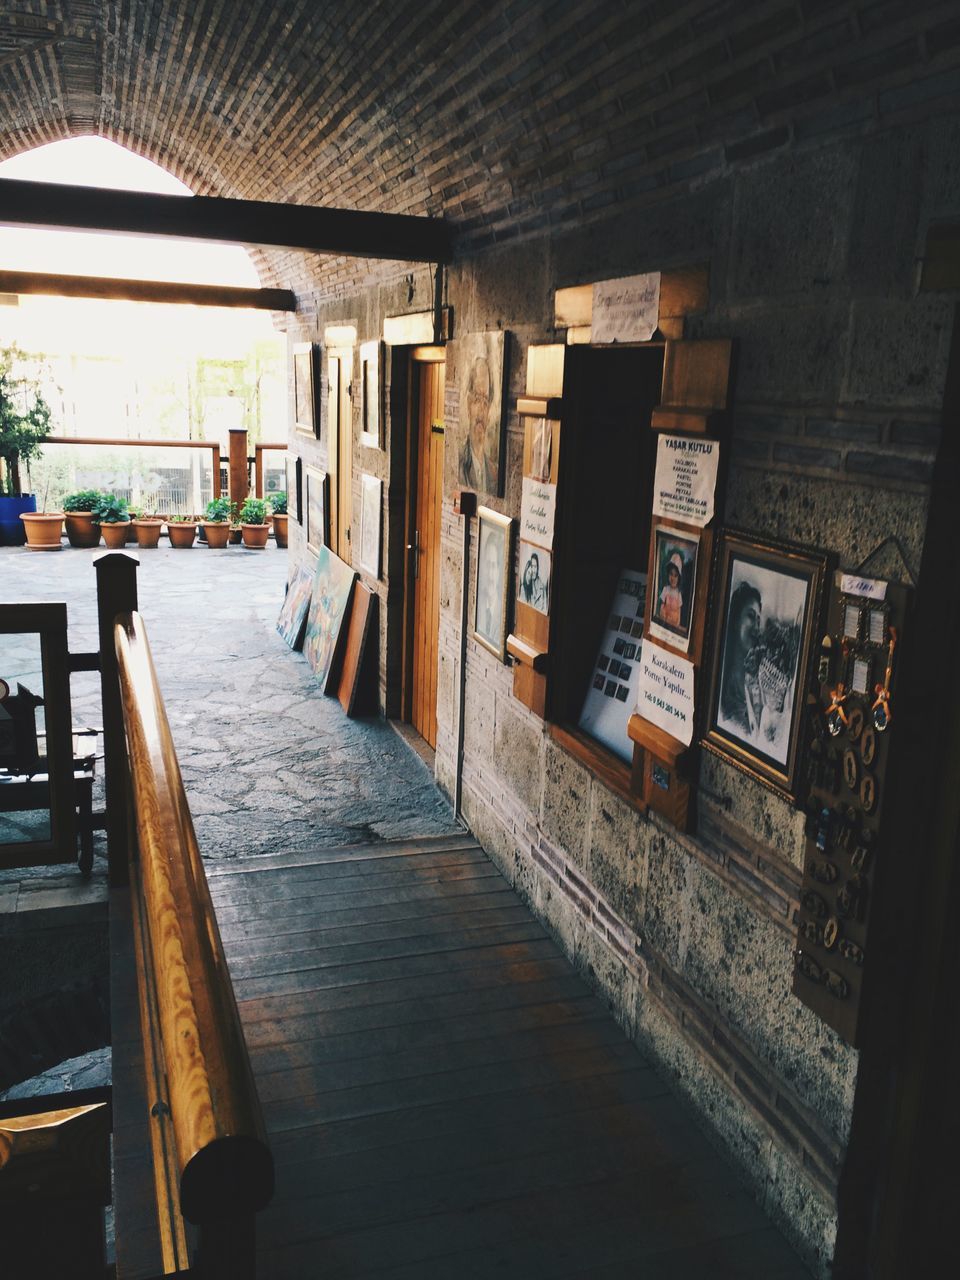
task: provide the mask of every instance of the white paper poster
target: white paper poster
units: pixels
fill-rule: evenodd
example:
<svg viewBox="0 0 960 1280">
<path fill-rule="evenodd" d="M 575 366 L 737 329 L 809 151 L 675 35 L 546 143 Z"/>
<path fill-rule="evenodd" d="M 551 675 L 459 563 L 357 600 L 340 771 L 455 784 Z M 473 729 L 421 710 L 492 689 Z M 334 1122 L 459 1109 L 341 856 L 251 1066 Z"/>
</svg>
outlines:
<svg viewBox="0 0 960 1280">
<path fill-rule="evenodd" d="M 686 659 L 672 654 L 646 639 L 642 644 L 639 665 L 639 691 L 636 709 L 638 714 L 686 745 L 692 742 L 694 718 L 694 664 Z"/>
<path fill-rule="evenodd" d="M 700 438 L 669 435 L 661 435 L 658 441 L 657 461 L 654 488 L 653 514 L 701 526 L 706 526 L 713 517 L 720 447 L 717 441 Z"/>
<path fill-rule="evenodd" d="M 633 745 L 627 734 L 627 723 L 635 705 L 637 693 L 638 656 L 643 628 L 647 574 L 625 568 L 620 574 L 606 629 L 595 664 L 578 725 L 629 764 L 633 759 Z"/>
<path fill-rule="evenodd" d="M 522 483 L 520 537 L 541 547 L 552 548 L 553 543 L 556 496 L 556 485 L 524 477 Z"/>
<path fill-rule="evenodd" d="M 593 285 L 592 306 L 591 343 L 635 342 L 648 341 L 657 327 L 659 317 L 660 273 L 650 273 L 624 278 L 598 282 Z"/>
</svg>

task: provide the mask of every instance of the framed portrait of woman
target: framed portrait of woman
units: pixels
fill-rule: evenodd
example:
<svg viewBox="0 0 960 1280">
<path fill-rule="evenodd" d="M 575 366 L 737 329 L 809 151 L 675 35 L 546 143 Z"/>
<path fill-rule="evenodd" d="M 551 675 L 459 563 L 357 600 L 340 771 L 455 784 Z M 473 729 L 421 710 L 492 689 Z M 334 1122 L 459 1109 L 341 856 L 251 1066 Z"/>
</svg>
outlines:
<svg viewBox="0 0 960 1280">
<path fill-rule="evenodd" d="M 788 544 L 760 541 L 748 534 L 723 529 L 719 537 L 715 583 L 707 724 L 702 745 L 791 800 L 796 800 L 800 730 L 809 675 L 812 647 L 822 609 L 827 555 Z"/>
<path fill-rule="evenodd" d="M 501 661 L 505 661 L 509 591 L 512 568 L 512 519 L 481 505 L 478 509 L 478 554 L 474 624 L 474 638 Z"/>
</svg>

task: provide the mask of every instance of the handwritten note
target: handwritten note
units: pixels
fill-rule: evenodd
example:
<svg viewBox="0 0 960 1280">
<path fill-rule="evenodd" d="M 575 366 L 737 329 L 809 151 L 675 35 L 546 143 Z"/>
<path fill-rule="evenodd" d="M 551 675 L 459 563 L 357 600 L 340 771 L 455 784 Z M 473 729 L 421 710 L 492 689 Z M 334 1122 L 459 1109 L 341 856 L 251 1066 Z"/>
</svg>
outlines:
<svg viewBox="0 0 960 1280">
<path fill-rule="evenodd" d="M 659 439 L 654 486 L 653 514 L 686 522 L 702 527 L 707 525 L 714 516 L 714 501 L 719 459 L 719 442 L 711 440 L 679 436 L 661 435 Z"/>
<path fill-rule="evenodd" d="M 657 327 L 659 317 L 660 273 L 651 273 L 595 283 L 593 287 L 591 341 L 595 344 L 604 343 L 649 341 Z"/>
<path fill-rule="evenodd" d="M 556 497 L 556 485 L 525 477 L 522 482 L 521 513 L 521 523 L 520 534 L 521 538 L 545 548 L 551 548 L 553 543 Z"/>
<path fill-rule="evenodd" d="M 886 598 L 887 583 L 883 581 L 870 579 L 848 574 L 843 574 L 841 580 L 841 591 L 845 594 L 858 596 L 881 601 Z"/>
<path fill-rule="evenodd" d="M 694 666 L 692 662 L 668 652 L 648 640 L 643 640 L 639 668 L 639 683 L 637 713 L 686 745 L 692 742 L 694 718 Z"/>
</svg>

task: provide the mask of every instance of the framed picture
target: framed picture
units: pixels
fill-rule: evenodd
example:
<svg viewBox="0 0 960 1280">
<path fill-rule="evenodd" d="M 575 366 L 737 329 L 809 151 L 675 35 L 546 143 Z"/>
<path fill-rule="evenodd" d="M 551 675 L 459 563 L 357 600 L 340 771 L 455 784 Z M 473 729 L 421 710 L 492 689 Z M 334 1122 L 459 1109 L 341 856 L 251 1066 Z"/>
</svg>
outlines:
<svg viewBox="0 0 960 1280">
<path fill-rule="evenodd" d="M 703 745 L 786 797 L 795 799 L 800 730 L 812 648 L 812 641 L 821 611 L 826 555 L 786 544 L 762 542 L 747 534 L 722 530 L 718 549 L 714 608 L 715 630 L 711 657 L 707 724 Z"/>
<path fill-rule="evenodd" d="M 296 567 L 288 586 L 277 624 L 277 630 L 292 650 L 299 650 L 302 646 L 304 629 L 315 575 L 303 565 Z"/>
<path fill-rule="evenodd" d="M 320 422 L 317 410 L 318 371 L 317 345 L 312 343 L 299 343 L 293 345 L 293 361 L 295 426 L 298 431 L 316 438 L 320 438 Z"/>
<path fill-rule="evenodd" d="M 494 333 L 468 334 L 460 339 L 461 419 L 464 425 L 464 436 L 458 459 L 458 476 L 462 487 L 499 497 L 502 493 L 503 459 L 505 436 L 503 429 L 505 362 L 505 332 L 499 331 Z"/>
<path fill-rule="evenodd" d="M 482 506 L 477 509 L 479 523 L 477 581 L 474 626 L 474 637 L 503 663 L 506 657 L 507 618 L 510 576 L 512 569 L 512 519 Z"/>
<path fill-rule="evenodd" d="M 348 615 L 351 595 L 357 574 L 325 546 L 320 548 L 313 582 L 302 645 L 303 653 L 314 672 L 323 691 L 331 692 L 337 672 L 341 633 Z"/>
<path fill-rule="evenodd" d="M 371 448 L 383 449 L 383 420 L 381 390 L 381 375 L 383 344 L 377 340 L 360 344 L 361 382 L 361 444 Z"/>
<path fill-rule="evenodd" d="M 367 474 L 361 474 L 361 493 L 359 567 L 377 579 L 380 575 L 380 564 L 382 521 L 382 480 Z"/>
<path fill-rule="evenodd" d="M 305 530 L 308 549 L 317 554 L 322 546 L 328 543 L 328 528 L 327 473 L 308 465 L 305 470 L 306 474 L 306 521 Z"/>
<path fill-rule="evenodd" d="M 701 534 L 699 530 L 679 525 L 674 521 L 655 520 L 652 528 L 648 580 L 653 584 L 649 599 L 648 635 L 683 653 L 688 653 L 695 619 L 704 606 L 697 600 Z"/>
<path fill-rule="evenodd" d="M 549 607 L 552 571 L 552 560 L 551 553 L 543 548 L 521 540 L 519 551 L 520 577 L 518 584 L 517 599 L 544 614 L 549 614 Z"/>
<path fill-rule="evenodd" d="M 288 506 L 288 515 L 299 523 L 303 524 L 302 489 L 302 460 L 299 455 L 288 453 L 285 457 L 285 478 Z"/>
</svg>

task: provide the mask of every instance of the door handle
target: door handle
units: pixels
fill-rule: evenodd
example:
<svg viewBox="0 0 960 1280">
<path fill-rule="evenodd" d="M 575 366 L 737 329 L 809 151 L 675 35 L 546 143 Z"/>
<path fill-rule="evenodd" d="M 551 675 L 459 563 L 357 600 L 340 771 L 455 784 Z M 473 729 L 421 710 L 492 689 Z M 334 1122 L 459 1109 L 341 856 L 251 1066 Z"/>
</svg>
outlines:
<svg viewBox="0 0 960 1280">
<path fill-rule="evenodd" d="M 419 537 L 419 531 L 415 529 L 412 543 L 406 545 L 406 550 L 414 555 L 414 565 L 413 572 L 414 580 L 419 577 L 420 548 Z"/>
</svg>

